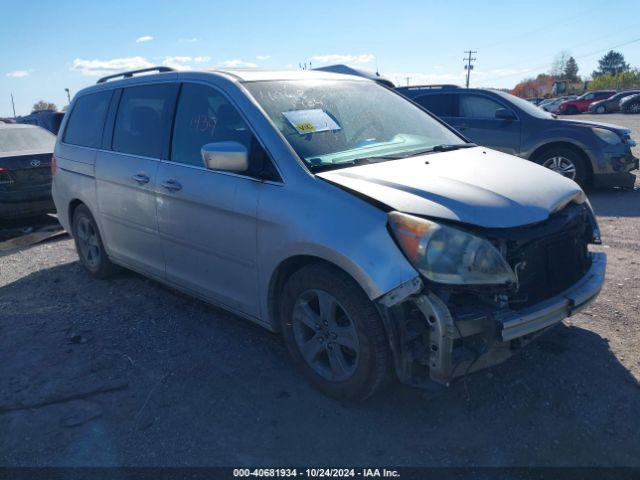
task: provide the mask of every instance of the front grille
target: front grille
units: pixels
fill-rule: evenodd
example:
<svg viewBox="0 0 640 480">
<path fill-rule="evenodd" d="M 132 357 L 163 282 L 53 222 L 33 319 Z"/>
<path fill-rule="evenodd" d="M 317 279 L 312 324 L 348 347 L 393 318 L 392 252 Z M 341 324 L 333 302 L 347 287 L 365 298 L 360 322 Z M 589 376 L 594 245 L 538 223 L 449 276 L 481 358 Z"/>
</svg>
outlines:
<svg viewBox="0 0 640 480">
<path fill-rule="evenodd" d="M 584 275 L 591 265 L 591 259 L 587 247 L 592 237 L 592 228 L 589 219 L 590 213 L 585 205 L 571 204 L 561 211 L 555 214 L 546 221 L 534 226 L 523 228 L 506 240 L 508 262 L 517 274 L 519 282 L 519 289 L 509 297 L 510 307 L 514 309 L 524 308 L 554 296 L 572 286 Z"/>
</svg>

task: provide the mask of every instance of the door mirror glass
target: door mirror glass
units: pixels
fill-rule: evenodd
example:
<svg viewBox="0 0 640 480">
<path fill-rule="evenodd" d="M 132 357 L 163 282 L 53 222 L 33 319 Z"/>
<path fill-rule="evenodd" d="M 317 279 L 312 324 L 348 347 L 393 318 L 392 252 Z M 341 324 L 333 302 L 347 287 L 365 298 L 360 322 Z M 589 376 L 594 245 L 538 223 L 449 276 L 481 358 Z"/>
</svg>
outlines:
<svg viewBox="0 0 640 480">
<path fill-rule="evenodd" d="M 509 110 L 505 108 L 497 108 L 495 112 L 495 118 L 505 120 L 515 120 L 515 116 L 512 111 Z"/>
<path fill-rule="evenodd" d="M 215 170 L 235 172 L 243 172 L 248 169 L 249 155 L 247 148 L 239 142 L 231 141 L 223 141 L 221 142 L 209 143 L 204 145 L 201 150 L 202 157 L 205 165 L 208 169 Z"/>
</svg>

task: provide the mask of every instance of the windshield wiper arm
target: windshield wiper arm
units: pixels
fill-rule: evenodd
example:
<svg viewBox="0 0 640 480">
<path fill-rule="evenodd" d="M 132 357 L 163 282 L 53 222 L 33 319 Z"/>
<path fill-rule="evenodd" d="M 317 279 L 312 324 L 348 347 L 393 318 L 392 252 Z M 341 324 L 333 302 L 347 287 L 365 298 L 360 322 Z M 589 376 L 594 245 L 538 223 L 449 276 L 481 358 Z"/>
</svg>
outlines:
<svg viewBox="0 0 640 480">
<path fill-rule="evenodd" d="M 474 143 L 466 143 L 462 144 L 443 144 L 437 145 L 433 147 L 428 151 L 432 152 L 439 152 L 450 151 L 459 149 L 477 147 L 478 145 Z"/>
<path fill-rule="evenodd" d="M 309 169 L 314 172 L 319 172 L 336 169 L 367 164 L 376 163 L 376 158 L 383 158 L 381 157 L 363 157 L 343 162 L 331 163 L 325 163 L 313 164 L 309 165 Z"/>
<path fill-rule="evenodd" d="M 477 147 L 478 145 L 474 143 L 466 143 L 462 144 L 442 144 L 434 146 L 429 148 L 401 154 L 385 156 L 381 157 L 372 157 L 375 158 L 381 158 L 389 160 L 407 158 L 431 153 L 449 151 L 465 148 Z"/>
</svg>

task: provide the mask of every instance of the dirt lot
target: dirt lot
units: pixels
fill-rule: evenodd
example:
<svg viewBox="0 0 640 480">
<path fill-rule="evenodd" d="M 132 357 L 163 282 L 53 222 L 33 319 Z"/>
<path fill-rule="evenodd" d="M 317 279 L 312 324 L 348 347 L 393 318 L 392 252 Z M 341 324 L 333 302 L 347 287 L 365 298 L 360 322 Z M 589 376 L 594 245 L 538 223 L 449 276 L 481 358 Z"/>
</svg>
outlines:
<svg viewBox="0 0 640 480">
<path fill-rule="evenodd" d="M 435 396 L 395 384 L 363 405 L 344 405 L 328 399 L 311 389 L 292 368 L 280 338 L 234 316 L 178 294 L 136 274 L 124 273 L 109 281 L 92 280 L 80 267 L 70 238 L 58 239 L 0 258 L 0 465 L 42 466 L 107 465 L 249 465 L 457 465 L 640 465 L 640 324 L 640 190 L 630 191 L 598 191 L 589 193 L 603 232 L 603 251 L 608 252 L 609 266 L 606 286 L 596 302 L 525 349 L 522 354 L 493 369 L 479 373 Z M 636 139 L 640 141 L 640 117 L 608 115 L 596 119 L 634 125 Z"/>
</svg>

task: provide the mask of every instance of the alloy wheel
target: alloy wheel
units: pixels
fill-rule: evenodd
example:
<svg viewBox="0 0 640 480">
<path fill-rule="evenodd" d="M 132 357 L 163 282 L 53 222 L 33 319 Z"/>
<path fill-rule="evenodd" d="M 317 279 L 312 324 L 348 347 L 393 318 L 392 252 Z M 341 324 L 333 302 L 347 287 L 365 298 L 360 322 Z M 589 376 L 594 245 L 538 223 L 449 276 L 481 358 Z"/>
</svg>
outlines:
<svg viewBox="0 0 640 480">
<path fill-rule="evenodd" d="M 607 111 L 606 110 L 604 106 L 598 106 L 596 110 L 596 113 L 603 114 Z"/>
<path fill-rule="evenodd" d="M 91 268 L 95 268 L 99 265 L 101 257 L 100 248 L 97 233 L 91 221 L 87 217 L 83 216 L 77 220 L 76 232 L 80 253 L 85 261 Z"/>
<path fill-rule="evenodd" d="M 629 106 L 630 113 L 640 113 L 640 103 L 635 103 Z"/>
<path fill-rule="evenodd" d="M 573 162 L 569 159 L 565 157 L 561 156 L 555 156 L 546 160 L 543 164 L 543 166 L 570 179 L 574 180 L 576 176 L 576 167 Z"/>
<path fill-rule="evenodd" d="M 337 382 L 345 381 L 353 375 L 358 365 L 360 354 L 360 346 L 355 324 L 337 300 L 330 294 L 321 290 L 314 289 L 303 292 L 295 303 L 292 318 L 294 338 L 300 352 L 305 361 L 317 374 L 330 381 Z"/>
</svg>

